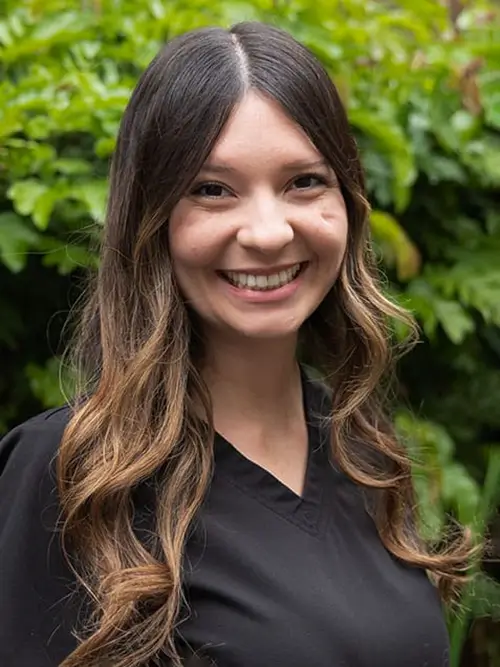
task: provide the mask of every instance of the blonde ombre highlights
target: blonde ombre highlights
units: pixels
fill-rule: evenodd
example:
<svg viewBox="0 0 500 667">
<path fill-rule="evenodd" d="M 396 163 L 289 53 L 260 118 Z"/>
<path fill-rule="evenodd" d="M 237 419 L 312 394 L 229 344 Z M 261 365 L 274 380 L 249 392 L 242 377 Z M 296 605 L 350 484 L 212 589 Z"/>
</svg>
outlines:
<svg viewBox="0 0 500 667">
<path fill-rule="evenodd" d="M 469 548 L 464 540 L 439 551 L 428 548 L 418 536 L 410 461 L 394 434 L 384 407 L 394 348 L 388 326 L 394 317 L 413 327 L 410 316 L 382 296 L 369 242 L 369 212 L 359 158 L 340 99 L 326 72 L 309 51 L 276 27 L 246 22 L 231 29 L 209 28 L 188 33 L 171 41 L 144 72 L 123 115 L 112 167 L 110 195 L 98 275 L 89 290 L 72 351 L 81 386 L 58 454 L 58 479 L 61 505 L 63 546 L 91 608 L 79 629 L 80 643 L 61 667 L 146 667 L 166 655 L 174 666 L 182 664 L 175 647 L 175 630 L 181 619 L 183 555 L 190 528 L 209 488 L 213 463 L 213 424 L 209 392 L 198 373 L 204 342 L 193 313 L 189 312 L 178 291 L 169 256 L 167 225 L 171 211 L 198 174 L 236 104 L 251 87 L 277 101 L 302 128 L 335 170 L 346 202 L 349 220 L 348 248 L 339 278 L 322 304 L 302 328 L 300 349 L 332 389 L 332 449 L 341 468 L 367 491 L 367 503 L 385 547 L 404 562 L 426 568 L 447 600 L 462 582 Z M 147 480 L 154 480 L 155 534 L 141 540 L 134 525 L 134 493 Z"/>
</svg>

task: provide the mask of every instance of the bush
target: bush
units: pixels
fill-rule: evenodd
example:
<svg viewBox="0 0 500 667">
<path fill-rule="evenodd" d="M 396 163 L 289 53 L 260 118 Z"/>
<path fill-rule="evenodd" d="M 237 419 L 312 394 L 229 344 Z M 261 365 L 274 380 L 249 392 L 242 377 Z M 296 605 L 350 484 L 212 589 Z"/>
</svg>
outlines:
<svg viewBox="0 0 500 667">
<path fill-rule="evenodd" d="M 427 535 L 438 537 L 449 512 L 481 534 L 498 500 L 500 421 L 500 174 L 500 17 L 497 3 L 470 3 L 467 10 L 433 0 L 373 1 L 256 0 L 252 2 L 131 0 L 32 0 L 20 3 L 7 0 L 7 16 L 0 24 L 0 308 L 0 431 L 43 408 L 60 403 L 58 351 L 61 327 L 70 304 L 78 297 L 81 271 L 97 264 L 91 243 L 98 237 L 106 200 L 108 164 L 122 111 L 138 76 L 166 40 L 190 28 L 210 24 L 227 25 L 247 18 L 278 23 L 311 48 L 331 72 L 345 101 L 362 153 L 373 210 L 371 221 L 376 247 L 389 279 L 387 288 L 394 298 L 413 310 L 421 325 L 424 340 L 401 365 L 402 402 L 396 421 L 410 448 L 425 465 L 415 469 Z M 499 616 L 498 590 L 491 581 L 480 578 L 466 600 L 466 614 L 451 623 L 454 667 L 458 663 L 469 616 Z M 489 664 L 500 664 L 500 648 L 480 646 Z"/>
</svg>

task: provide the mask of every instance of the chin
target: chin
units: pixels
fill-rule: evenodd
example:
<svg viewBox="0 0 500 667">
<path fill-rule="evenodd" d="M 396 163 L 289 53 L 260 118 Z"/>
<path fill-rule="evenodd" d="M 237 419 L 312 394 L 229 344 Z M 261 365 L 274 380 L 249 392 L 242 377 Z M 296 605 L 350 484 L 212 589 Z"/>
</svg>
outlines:
<svg viewBox="0 0 500 667">
<path fill-rule="evenodd" d="M 292 337 L 296 338 L 303 321 L 296 321 L 287 323 L 282 320 L 275 323 L 262 323 L 254 322 L 247 324 L 233 325 L 231 328 L 234 333 L 247 339 L 265 340 L 288 339 Z"/>
<path fill-rule="evenodd" d="M 262 330 L 249 331 L 251 332 L 245 331 L 238 332 L 243 338 L 263 341 L 267 340 L 271 341 L 287 339 L 297 336 L 298 331 L 285 331 L 276 329 L 272 330 L 266 329 L 260 329 Z"/>
</svg>

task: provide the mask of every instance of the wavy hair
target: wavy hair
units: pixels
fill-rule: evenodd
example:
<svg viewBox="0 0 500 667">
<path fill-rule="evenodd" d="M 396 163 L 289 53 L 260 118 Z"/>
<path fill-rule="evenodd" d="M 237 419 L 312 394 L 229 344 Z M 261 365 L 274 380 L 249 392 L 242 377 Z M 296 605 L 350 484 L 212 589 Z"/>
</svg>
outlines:
<svg viewBox="0 0 500 667">
<path fill-rule="evenodd" d="M 444 598 L 448 600 L 462 579 L 469 549 L 463 540 L 440 550 L 430 550 L 417 535 L 414 492 L 409 459 L 393 433 L 381 392 L 394 361 L 389 322 L 393 317 L 413 326 L 409 315 L 382 296 L 369 239 L 369 209 L 359 157 L 340 98 L 327 73 L 312 53 L 280 28 L 247 21 L 229 29 L 203 28 L 170 40 L 142 75 L 124 112 L 111 169 L 109 202 L 97 276 L 89 289 L 73 352 L 81 389 L 58 453 L 58 479 L 63 525 L 63 543 L 67 557 L 88 594 L 92 611 L 81 630 L 79 646 L 62 662 L 62 667 L 140 667 L 167 655 L 175 666 L 181 664 L 174 638 L 182 607 L 182 563 L 188 532 L 206 494 L 212 474 L 214 430 L 209 393 L 199 373 L 200 335 L 180 295 L 172 270 L 167 239 L 169 214 L 194 180 L 236 105 L 251 88 L 275 100 L 305 132 L 334 169 L 346 202 L 349 223 L 347 251 L 338 281 L 300 332 L 304 359 L 318 369 L 332 389 L 331 444 L 338 464 L 351 479 L 373 493 L 370 507 L 382 541 L 390 552 L 407 563 L 428 570 Z M 134 527 L 133 498 L 138 485 L 153 477 L 156 481 L 155 540 L 149 545 L 140 540 Z"/>
</svg>

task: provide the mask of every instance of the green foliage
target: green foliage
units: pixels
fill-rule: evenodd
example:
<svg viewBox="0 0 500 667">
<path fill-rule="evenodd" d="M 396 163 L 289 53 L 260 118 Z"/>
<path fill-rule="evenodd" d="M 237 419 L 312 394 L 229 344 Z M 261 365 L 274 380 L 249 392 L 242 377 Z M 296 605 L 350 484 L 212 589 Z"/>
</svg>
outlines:
<svg viewBox="0 0 500 667">
<path fill-rule="evenodd" d="M 401 408 L 397 421 L 417 461 L 415 472 L 428 537 L 438 537 L 450 512 L 482 535 L 498 497 L 488 489 L 497 467 L 493 444 L 500 442 L 500 63 L 500 23 L 498 3 L 473 1 L 457 17 L 445 2 L 434 0 L 250 0 L 246 2 L 207 0 L 5 0 L 5 16 L 0 22 L 0 299 L 0 431 L 41 408 L 62 402 L 56 353 L 63 319 L 78 293 L 81 271 L 97 264 L 92 248 L 104 219 L 108 166 L 122 112 L 139 74 L 166 40 L 191 28 L 257 18 L 283 26 L 314 51 L 330 71 L 345 102 L 362 154 L 373 211 L 371 221 L 376 249 L 389 277 L 391 295 L 415 313 L 423 331 L 423 342 L 401 363 L 400 374 L 405 401 L 417 418 Z M 498 617 L 498 586 L 481 577 L 468 595 L 468 613 Z M 467 620 L 453 627 L 453 667 L 457 665 Z"/>
</svg>

